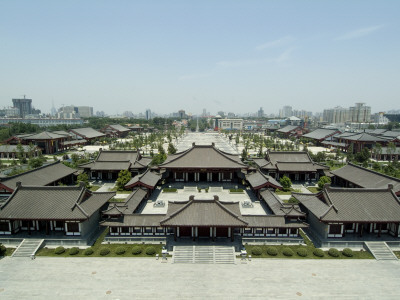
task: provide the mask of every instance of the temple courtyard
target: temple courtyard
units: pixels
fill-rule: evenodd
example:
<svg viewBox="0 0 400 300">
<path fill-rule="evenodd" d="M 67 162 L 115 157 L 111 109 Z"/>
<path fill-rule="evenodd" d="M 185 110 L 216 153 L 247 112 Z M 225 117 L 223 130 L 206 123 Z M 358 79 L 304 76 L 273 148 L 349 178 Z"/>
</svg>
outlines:
<svg viewBox="0 0 400 300">
<path fill-rule="evenodd" d="M 222 265 L 206 264 L 173 264 L 169 261 L 164 263 L 160 260 L 144 258 L 62 258 L 38 257 L 34 260 L 26 258 L 13 258 L 7 257 L 0 260 L 0 299 L 7 299 L 190 299 L 277 299 L 389 299 L 397 299 L 400 292 L 400 261 L 350 260 L 285 259 L 253 259 L 244 263 L 237 259 L 237 264 Z"/>
</svg>

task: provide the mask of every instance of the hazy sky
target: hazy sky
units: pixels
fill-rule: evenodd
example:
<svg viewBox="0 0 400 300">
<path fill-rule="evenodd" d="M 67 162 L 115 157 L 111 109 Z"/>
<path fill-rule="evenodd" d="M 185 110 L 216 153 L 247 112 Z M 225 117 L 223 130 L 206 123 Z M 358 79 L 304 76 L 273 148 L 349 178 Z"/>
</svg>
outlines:
<svg viewBox="0 0 400 300">
<path fill-rule="evenodd" d="M 321 1 L 204 1 L 35 1 L 1 0 L 0 5 L 0 107 L 11 105 L 11 99 L 26 96 L 33 99 L 34 106 L 49 113 L 53 99 L 56 108 L 65 105 L 88 105 L 112 115 L 129 110 L 135 113 L 144 112 L 146 108 L 161 114 L 184 109 L 188 112 L 201 113 L 203 108 L 214 113 L 220 110 L 237 113 L 255 112 L 262 106 L 266 113 L 276 113 L 285 104 L 297 109 L 317 111 L 336 106 L 350 107 L 356 102 L 366 102 L 374 112 L 400 108 L 400 1 Z"/>
</svg>

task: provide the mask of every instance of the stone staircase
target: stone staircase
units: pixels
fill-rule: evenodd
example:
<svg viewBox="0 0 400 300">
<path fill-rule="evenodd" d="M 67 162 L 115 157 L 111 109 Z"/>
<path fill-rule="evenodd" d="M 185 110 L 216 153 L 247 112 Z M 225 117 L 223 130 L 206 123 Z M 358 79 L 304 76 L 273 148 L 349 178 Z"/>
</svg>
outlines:
<svg viewBox="0 0 400 300">
<path fill-rule="evenodd" d="M 18 246 L 14 252 L 13 251 L 12 257 L 30 257 L 35 254 L 40 247 L 44 241 L 44 239 L 24 239 Z"/>
<path fill-rule="evenodd" d="M 174 246 L 173 255 L 173 263 L 182 263 L 205 264 L 235 264 L 235 252 L 233 246 Z"/>
<path fill-rule="evenodd" d="M 184 190 L 185 192 L 189 192 L 198 193 L 198 191 L 197 187 L 193 186 L 184 186 Z"/>
<path fill-rule="evenodd" d="M 387 245 L 386 242 L 365 242 L 366 247 L 367 247 L 375 258 L 377 260 L 397 260 L 397 257 Z"/>
</svg>

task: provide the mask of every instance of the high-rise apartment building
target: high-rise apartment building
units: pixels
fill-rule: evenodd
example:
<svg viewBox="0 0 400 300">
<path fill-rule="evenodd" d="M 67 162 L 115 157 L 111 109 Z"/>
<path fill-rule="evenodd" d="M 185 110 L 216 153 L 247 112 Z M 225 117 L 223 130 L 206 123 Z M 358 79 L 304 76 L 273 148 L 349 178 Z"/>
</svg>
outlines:
<svg viewBox="0 0 400 300">
<path fill-rule="evenodd" d="M 18 108 L 19 110 L 19 115 L 22 119 L 23 118 L 27 115 L 33 114 L 32 113 L 32 99 L 29 99 L 25 98 L 25 94 L 23 99 L 12 99 L 13 105 L 14 108 Z"/>
<path fill-rule="evenodd" d="M 145 113 L 145 117 L 147 121 L 148 120 L 152 119 L 152 114 L 150 109 L 147 109 Z"/>
<path fill-rule="evenodd" d="M 356 103 L 354 107 L 347 108 L 337 107 L 330 109 L 325 109 L 323 112 L 323 120 L 329 123 L 342 124 L 347 122 L 360 123 L 367 123 L 371 121 L 371 107 L 364 104 L 366 103 Z"/>
<path fill-rule="evenodd" d="M 284 106 L 280 111 L 280 117 L 283 118 L 289 117 L 293 115 L 292 107 L 290 106 Z"/>
</svg>

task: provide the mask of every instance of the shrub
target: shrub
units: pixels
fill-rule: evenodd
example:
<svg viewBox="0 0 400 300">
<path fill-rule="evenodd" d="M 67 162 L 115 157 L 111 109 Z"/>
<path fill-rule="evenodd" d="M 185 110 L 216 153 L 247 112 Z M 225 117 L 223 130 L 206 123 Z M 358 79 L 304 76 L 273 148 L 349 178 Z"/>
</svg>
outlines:
<svg viewBox="0 0 400 300">
<path fill-rule="evenodd" d="M 353 257 L 354 253 L 353 252 L 350 248 L 345 248 L 344 250 L 343 248 L 342 254 L 345 256 L 349 257 Z"/>
<path fill-rule="evenodd" d="M 278 253 L 278 251 L 276 247 L 268 247 L 267 250 L 267 254 L 272 256 L 276 256 Z"/>
<path fill-rule="evenodd" d="M 69 249 L 68 253 L 70 254 L 68 255 L 75 255 L 79 253 L 79 249 L 76 247 L 72 247 L 74 248 Z"/>
<path fill-rule="evenodd" d="M 115 252 L 117 255 L 121 255 L 125 253 L 126 251 L 127 250 L 123 247 L 117 247 L 115 251 Z"/>
<path fill-rule="evenodd" d="M 156 253 L 156 249 L 152 246 L 148 247 L 146 249 L 146 254 L 149 255 L 154 255 Z"/>
<path fill-rule="evenodd" d="M 333 257 L 339 257 L 340 253 L 336 248 L 330 248 L 328 252 L 329 255 Z"/>
<path fill-rule="evenodd" d="M 252 248 L 251 253 L 254 255 L 258 256 L 262 254 L 262 250 L 261 248 L 256 246 L 257 247 Z"/>
<path fill-rule="evenodd" d="M 137 255 L 142 253 L 142 248 L 139 246 L 134 246 L 132 249 L 132 254 Z"/>
<path fill-rule="evenodd" d="M 0 256 L 4 256 L 6 253 L 6 247 L 4 245 L 0 244 Z"/>
<path fill-rule="evenodd" d="M 300 248 L 297 250 L 297 254 L 302 257 L 306 257 L 308 254 L 308 252 L 306 248 Z"/>
<path fill-rule="evenodd" d="M 88 256 L 93 254 L 94 252 L 92 248 L 88 248 L 84 251 L 84 255 Z"/>
<path fill-rule="evenodd" d="M 315 249 L 313 252 L 314 255 L 318 257 L 324 257 L 325 254 L 323 250 L 321 249 Z"/>
<path fill-rule="evenodd" d="M 294 254 L 293 250 L 289 248 L 284 248 L 282 252 L 284 255 L 290 257 L 288 256 L 293 256 Z"/>
<path fill-rule="evenodd" d="M 65 248 L 61 246 L 57 247 L 54 251 L 54 253 L 59 255 L 65 252 Z"/>
<path fill-rule="evenodd" d="M 101 248 L 99 253 L 100 253 L 101 256 L 105 256 L 109 254 L 110 253 L 110 249 L 105 247 Z"/>
</svg>

